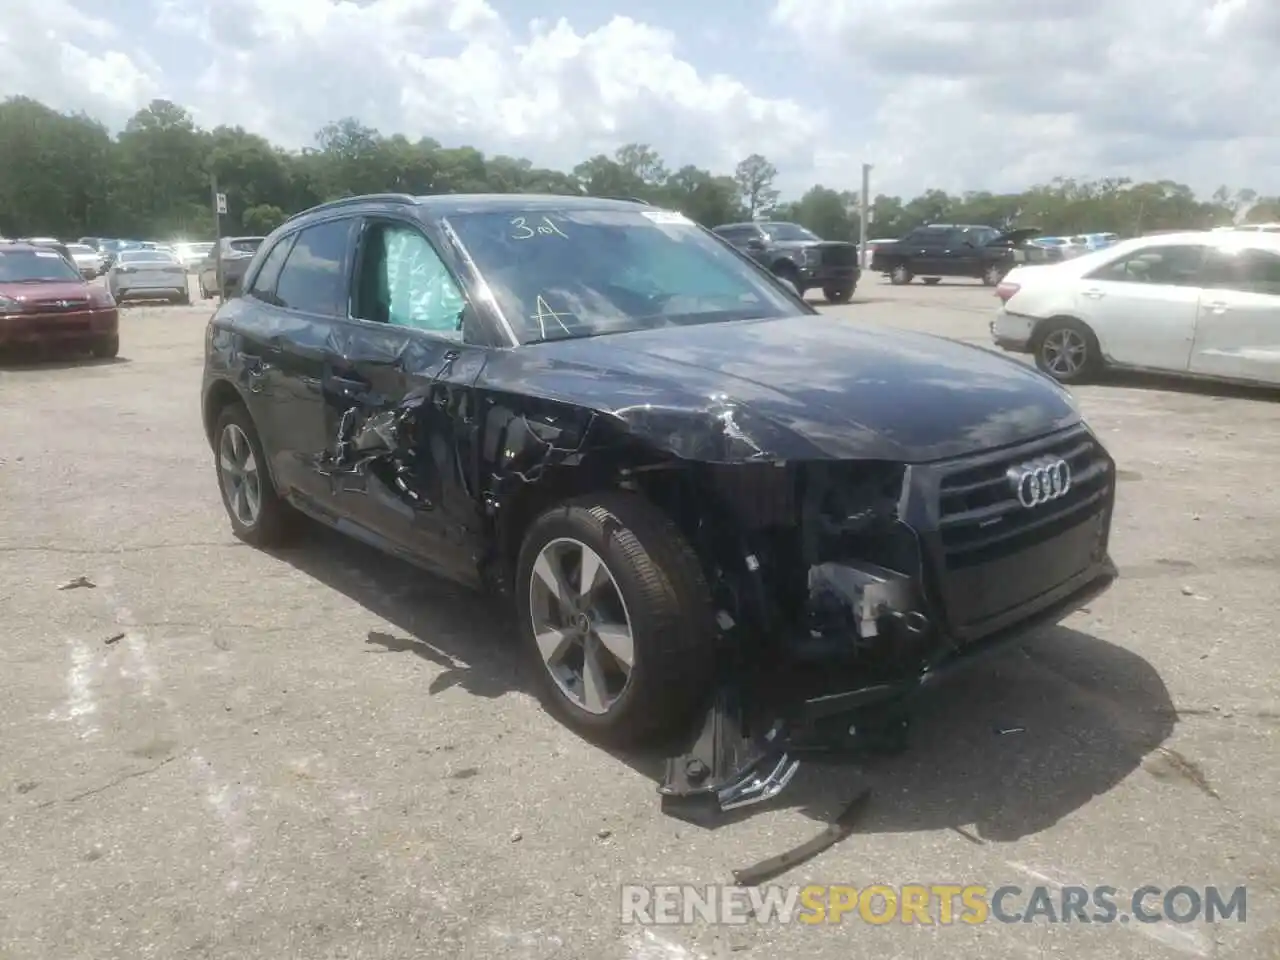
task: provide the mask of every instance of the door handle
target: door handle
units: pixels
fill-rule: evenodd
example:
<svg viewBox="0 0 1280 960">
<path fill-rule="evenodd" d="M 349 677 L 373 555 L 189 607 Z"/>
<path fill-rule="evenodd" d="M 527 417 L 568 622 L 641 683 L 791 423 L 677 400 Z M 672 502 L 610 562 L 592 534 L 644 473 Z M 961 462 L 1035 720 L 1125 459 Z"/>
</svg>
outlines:
<svg viewBox="0 0 1280 960">
<path fill-rule="evenodd" d="M 329 375 L 324 378 L 324 388 L 349 398 L 369 393 L 372 384 L 362 378 L 350 376 Z"/>
<path fill-rule="evenodd" d="M 1105 296 L 1104 292 L 1096 288 L 1093 288 L 1082 291 L 1082 295 L 1091 299 L 1100 299 Z"/>
</svg>

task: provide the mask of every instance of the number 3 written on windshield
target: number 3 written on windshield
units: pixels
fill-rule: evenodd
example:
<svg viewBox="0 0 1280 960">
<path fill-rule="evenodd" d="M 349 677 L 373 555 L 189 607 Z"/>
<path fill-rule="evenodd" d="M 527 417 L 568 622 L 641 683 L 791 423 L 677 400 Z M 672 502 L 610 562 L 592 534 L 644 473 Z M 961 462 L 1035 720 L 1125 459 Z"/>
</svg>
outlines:
<svg viewBox="0 0 1280 960">
<path fill-rule="evenodd" d="M 530 226 L 524 217 L 517 217 L 510 222 L 515 231 L 512 235 L 512 239 L 525 240 L 540 236 L 557 236 L 567 239 L 567 235 L 548 218 L 544 216 L 535 226 Z"/>
</svg>

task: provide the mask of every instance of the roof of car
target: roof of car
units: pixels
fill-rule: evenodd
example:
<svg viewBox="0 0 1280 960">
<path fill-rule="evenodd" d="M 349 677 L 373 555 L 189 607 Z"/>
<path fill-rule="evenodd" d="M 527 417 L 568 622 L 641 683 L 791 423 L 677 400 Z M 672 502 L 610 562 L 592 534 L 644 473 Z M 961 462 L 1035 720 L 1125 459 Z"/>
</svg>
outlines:
<svg viewBox="0 0 1280 960">
<path fill-rule="evenodd" d="M 28 251 L 37 251 L 47 249 L 45 245 L 31 243 L 24 241 L 0 240 L 0 248 L 9 252 Z"/>
<path fill-rule="evenodd" d="M 386 206 L 416 207 L 437 218 L 467 213 L 500 212 L 515 210 L 633 210 L 638 206 L 648 206 L 641 200 L 550 194 L 514 194 L 448 194 L 415 196 L 407 194 L 376 194 L 345 197 L 309 208 L 291 217 L 290 222 L 347 207 L 370 206 Z"/>
</svg>

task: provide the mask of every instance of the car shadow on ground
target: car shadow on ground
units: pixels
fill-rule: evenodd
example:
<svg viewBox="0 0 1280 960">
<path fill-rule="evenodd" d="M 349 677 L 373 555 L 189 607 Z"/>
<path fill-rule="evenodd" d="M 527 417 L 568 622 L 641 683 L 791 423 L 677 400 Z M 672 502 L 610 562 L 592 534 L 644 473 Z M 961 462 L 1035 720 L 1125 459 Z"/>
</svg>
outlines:
<svg viewBox="0 0 1280 960">
<path fill-rule="evenodd" d="M 98 358 L 85 354 L 49 350 L 40 352 L 17 352 L 0 354 L 0 369 L 10 372 L 32 371 L 36 372 L 78 368 L 105 367 L 131 363 L 128 357 Z"/>
<path fill-rule="evenodd" d="M 1116 785 L 1142 765 L 1172 733 L 1177 716 L 1165 685 L 1153 667 L 1137 655 L 1111 643 L 1068 628 L 1054 627 L 956 674 L 918 700 L 908 750 L 892 758 L 804 761 L 795 780 L 775 801 L 722 818 L 717 827 L 768 809 L 793 809 L 821 823 L 830 823 L 863 788 L 872 789 L 872 800 L 855 832 L 898 832 L 952 828 L 976 843 L 1016 839 L 1045 829 Z M 455 686 L 486 699 L 532 690 L 530 665 L 519 646 L 514 618 L 499 603 L 440 579 L 321 526 L 308 523 L 294 545 L 273 555 L 348 597 L 393 626 L 353 639 L 373 653 L 415 656 L 442 668 L 427 690 L 430 695 Z M 662 778 L 666 757 L 677 750 L 670 748 L 607 752 L 656 783 Z M 1167 763 L 1171 776 L 1186 776 L 1190 761 Z"/>
<path fill-rule="evenodd" d="M 1168 392 L 1224 399 L 1239 399 L 1280 402 L 1280 387 L 1257 384 L 1239 384 L 1181 378 L 1169 375 L 1113 370 L 1107 372 L 1096 381 L 1098 386 L 1120 387 L 1155 392 Z"/>
</svg>

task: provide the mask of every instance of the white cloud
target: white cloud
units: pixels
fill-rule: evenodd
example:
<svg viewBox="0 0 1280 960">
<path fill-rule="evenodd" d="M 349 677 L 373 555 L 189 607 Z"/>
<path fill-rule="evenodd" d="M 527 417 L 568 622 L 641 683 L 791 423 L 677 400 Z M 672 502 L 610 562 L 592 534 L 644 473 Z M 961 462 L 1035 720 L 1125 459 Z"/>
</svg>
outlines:
<svg viewBox="0 0 1280 960">
<path fill-rule="evenodd" d="M 875 106 L 869 142 L 858 150 L 860 160 L 875 163 L 877 186 L 912 193 L 929 184 L 957 190 L 1018 187 L 1059 175 L 1093 176 L 1112 175 L 1177 179 L 1207 191 L 1222 183 L 1280 193 L 1280 97 L 1280 5 L 1273 0 L 970 0 L 834 0 L 820 5 L 807 0 L 777 0 L 773 18 L 837 71 L 859 79 L 859 87 Z"/>
<path fill-rule="evenodd" d="M 125 53 L 119 32 L 106 20 L 86 16 L 69 0 L 6 0 L 4 16 L 0 18 L 0 95 L 29 95 L 51 106 L 82 109 L 110 123 L 124 119 L 157 93 L 155 65 L 144 55 Z"/>
<path fill-rule="evenodd" d="M 183 70 L 139 75 L 131 87 L 121 80 L 103 81 L 115 102 L 135 92 L 134 108 L 158 89 L 190 109 L 201 125 L 241 124 L 287 146 L 311 145 L 316 131 L 328 121 L 350 115 L 383 131 L 433 137 L 444 143 L 527 156 L 539 163 L 566 169 L 590 155 L 633 141 L 653 143 L 671 164 L 694 162 L 724 171 L 750 152 L 765 152 L 782 168 L 803 175 L 812 165 L 812 133 L 821 127 L 821 115 L 791 101 L 757 95 L 742 80 L 701 72 L 678 54 L 675 35 L 619 14 L 591 32 L 579 32 L 565 19 L 518 26 L 506 22 L 482 0 L 154 0 L 142 30 L 131 29 L 131 41 L 143 49 L 163 47 Z M 101 106 L 64 77 L 55 88 L 38 79 L 49 63 L 29 58 L 14 69 L 5 89 L 33 93 L 61 107 Z M 98 62 L 123 68 L 130 62 L 118 36 L 112 35 Z M 89 16 L 89 0 L 78 21 L 108 31 L 102 19 Z M 142 0 L 121 0 L 115 16 L 136 8 Z M 79 48 L 80 57 L 103 46 L 102 40 Z M 15 0 L 34 11 L 48 0 Z"/>
</svg>

